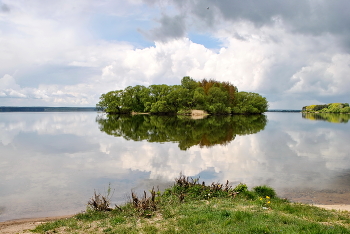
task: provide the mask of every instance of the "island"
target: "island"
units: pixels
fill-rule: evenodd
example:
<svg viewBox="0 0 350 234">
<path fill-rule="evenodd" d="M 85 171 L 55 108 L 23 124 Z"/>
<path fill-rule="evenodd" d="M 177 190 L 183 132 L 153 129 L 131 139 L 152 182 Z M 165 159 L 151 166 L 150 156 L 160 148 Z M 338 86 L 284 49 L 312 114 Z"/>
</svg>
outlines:
<svg viewBox="0 0 350 234">
<path fill-rule="evenodd" d="M 350 113 L 350 110 L 349 103 L 328 103 L 330 104 L 318 105 L 313 105 L 305 106 L 302 108 L 302 112 L 315 113 Z"/>
<path fill-rule="evenodd" d="M 203 110 L 209 114 L 260 114 L 268 111 L 268 103 L 266 99 L 257 93 L 238 91 L 237 87 L 228 82 L 222 82 L 210 79 L 211 80 L 204 79 L 200 81 L 196 81 L 188 76 L 182 78 L 180 85 L 151 85 L 147 87 L 140 85 L 130 86 L 122 90 L 111 91 L 100 96 L 100 100 L 96 105 L 96 109 L 112 114 L 148 113 L 153 114 L 181 114 L 186 115 L 192 113 L 192 110 Z"/>
</svg>

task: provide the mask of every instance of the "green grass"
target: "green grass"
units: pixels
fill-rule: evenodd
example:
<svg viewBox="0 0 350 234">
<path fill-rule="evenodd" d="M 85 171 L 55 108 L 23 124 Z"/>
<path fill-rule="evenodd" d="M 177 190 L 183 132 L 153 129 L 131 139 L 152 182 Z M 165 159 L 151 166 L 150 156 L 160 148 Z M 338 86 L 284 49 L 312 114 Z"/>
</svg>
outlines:
<svg viewBox="0 0 350 234">
<path fill-rule="evenodd" d="M 180 177 L 174 186 L 166 190 L 162 194 L 158 193 L 154 200 L 156 209 L 145 206 L 141 207 L 129 202 L 120 208 L 109 211 L 98 211 L 90 208 L 85 212 L 71 218 L 43 224 L 38 226 L 33 232 L 42 233 L 106 233 L 110 234 L 119 233 L 350 233 L 350 213 L 327 210 L 304 204 L 294 203 L 278 198 L 272 188 L 265 186 L 259 186 L 250 191 L 240 184 L 238 188 L 232 188 L 226 184 L 213 184 L 209 186 L 199 184 L 197 179 L 190 181 L 184 177 Z"/>
</svg>

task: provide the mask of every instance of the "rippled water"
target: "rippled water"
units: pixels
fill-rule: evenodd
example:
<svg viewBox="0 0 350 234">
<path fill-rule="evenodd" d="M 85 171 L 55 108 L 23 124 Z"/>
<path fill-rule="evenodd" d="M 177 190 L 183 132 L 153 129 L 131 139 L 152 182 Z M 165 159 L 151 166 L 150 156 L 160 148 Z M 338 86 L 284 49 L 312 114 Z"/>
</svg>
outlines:
<svg viewBox="0 0 350 234">
<path fill-rule="evenodd" d="M 162 188 L 170 185 L 180 172 L 188 176 L 198 177 L 209 182 L 224 182 L 228 180 L 234 185 L 240 182 L 246 183 L 250 187 L 265 184 L 272 186 L 281 194 L 286 188 L 290 191 L 304 189 L 350 191 L 350 126 L 346 120 L 336 121 L 336 117 L 306 117 L 299 113 L 267 113 L 265 120 L 248 119 L 202 120 L 195 122 L 186 119 L 178 121 L 173 119 L 163 120 L 147 117 L 138 120 L 122 119 L 126 123 L 138 122 L 136 126 L 126 127 L 116 120 L 107 119 L 99 113 L 91 112 L 69 113 L 0 113 L 0 221 L 23 218 L 71 214 L 84 210 L 95 189 L 103 193 L 110 183 L 114 191 L 113 202 L 121 203 L 127 200 L 131 189 L 139 191 L 158 185 Z M 222 121 L 224 127 L 214 124 Z M 251 124 L 245 126 L 242 121 Z M 212 120 L 212 126 L 207 122 Z"/>
</svg>

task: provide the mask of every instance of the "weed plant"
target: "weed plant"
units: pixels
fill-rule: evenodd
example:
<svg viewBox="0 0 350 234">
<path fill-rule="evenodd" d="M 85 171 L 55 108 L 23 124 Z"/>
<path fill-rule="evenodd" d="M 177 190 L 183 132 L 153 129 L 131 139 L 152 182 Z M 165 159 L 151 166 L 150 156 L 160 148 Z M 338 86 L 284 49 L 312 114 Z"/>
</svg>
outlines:
<svg viewBox="0 0 350 234">
<path fill-rule="evenodd" d="M 44 233 L 164 233 L 350 233 L 350 212 L 331 211 L 304 204 L 292 203 L 285 199 L 278 198 L 274 190 L 267 186 L 257 186 L 250 191 L 245 184 L 240 184 L 233 188 L 228 181 L 224 184 L 214 183 L 206 185 L 198 180 L 181 175 L 175 181 L 174 185 L 162 193 L 153 189 L 148 193 L 144 192 L 143 196 L 139 197 L 132 192 L 131 200 L 122 206 L 103 210 L 89 206 L 86 212 L 81 213 L 71 218 L 39 225 L 33 232 Z"/>
</svg>

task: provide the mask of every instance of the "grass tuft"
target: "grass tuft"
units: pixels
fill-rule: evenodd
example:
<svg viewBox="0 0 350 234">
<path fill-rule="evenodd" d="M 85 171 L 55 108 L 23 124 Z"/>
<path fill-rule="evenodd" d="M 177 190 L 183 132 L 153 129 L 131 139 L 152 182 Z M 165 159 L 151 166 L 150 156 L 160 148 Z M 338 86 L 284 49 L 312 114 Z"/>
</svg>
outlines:
<svg viewBox="0 0 350 234">
<path fill-rule="evenodd" d="M 257 186 L 253 188 L 254 192 L 260 196 L 263 197 L 267 197 L 267 196 L 271 198 L 275 198 L 276 197 L 276 193 L 274 189 L 265 185 L 261 186 Z"/>
</svg>

